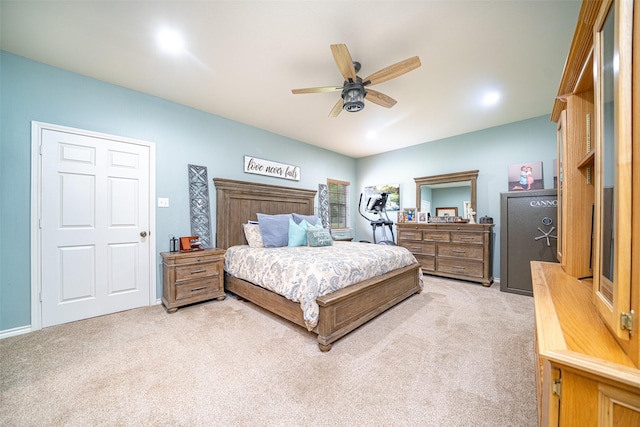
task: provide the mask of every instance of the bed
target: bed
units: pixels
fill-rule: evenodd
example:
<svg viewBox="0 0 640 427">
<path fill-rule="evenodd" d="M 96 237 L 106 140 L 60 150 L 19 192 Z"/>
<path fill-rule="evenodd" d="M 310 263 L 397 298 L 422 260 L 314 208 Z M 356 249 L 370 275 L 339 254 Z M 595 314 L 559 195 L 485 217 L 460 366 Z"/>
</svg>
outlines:
<svg viewBox="0 0 640 427">
<path fill-rule="evenodd" d="M 317 335 L 318 345 L 321 351 L 329 351 L 334 342 L 393 306 L 421 291 L 421 275 L 418 262 L 363 281 L 326 295 L 320 296 L 316 299 L 319 312 L 317 324 L 311 331 Z M 226 249 L 240 245 L 247 245 L 243 227 L 248 220 L 257 221 L 257 213 L 274 215 L 294 212 L 305 215 L 314 215 L 314 206 L 315 190 L 310 190 L 217 178 L 213 178 L 216 191 L 216 247 Z M 230 292 L 302 327 L 307 327 L 300 304 L 269 290 L 229 274 L 225 271 L 225 289 Z"/>
</svg>

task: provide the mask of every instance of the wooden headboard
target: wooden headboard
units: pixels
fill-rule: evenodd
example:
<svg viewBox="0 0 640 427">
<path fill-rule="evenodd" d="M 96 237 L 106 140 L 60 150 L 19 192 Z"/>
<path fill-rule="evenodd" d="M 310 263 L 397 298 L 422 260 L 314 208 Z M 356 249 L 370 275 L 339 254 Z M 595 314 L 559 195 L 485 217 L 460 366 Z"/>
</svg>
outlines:
<svg viewBox="0 0 640 427">
<path fill-rule="evenodd" d="M 310 190 L 217 178 L 213 178 L 216 191 L 216 247 L 226 249 L 235 245 L 246 245 L 247 241 L 244 235 L 243 224 L 250 220 L 257 221 L 257 213 L 271 214 L 296 213 L 307 215 L 314 215 L 314 200 L 317 190 Z"/>
</svg>

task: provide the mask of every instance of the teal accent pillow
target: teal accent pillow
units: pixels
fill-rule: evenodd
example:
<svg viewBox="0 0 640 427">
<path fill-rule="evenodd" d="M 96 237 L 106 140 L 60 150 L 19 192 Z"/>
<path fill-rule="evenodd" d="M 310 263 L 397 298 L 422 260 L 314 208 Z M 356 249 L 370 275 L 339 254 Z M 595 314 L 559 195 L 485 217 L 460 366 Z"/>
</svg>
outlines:
<svg viewBox="0 0 640 427">
<path fill-rule="evenodd" d="M 257 215 L 264 246 L 268 248 L 275 247 L 280 247 L 287 246 L 288 242 L 288 222 L 291 217 L 291 214 L 286 214 L 270 215 L 259 213 Z"/>
<path fill-rule="evenodd" d="M 288 243 L 289 247 L 303 246 L 307 246 L 307 242 L 306 231 L 309 226 L 309 224 L 306 220 L 302 220 L 298 225 L 292 218 L 289 218 Z"/>
<path fill-rule="evenodd" d="M 333 240 L 329 230 L 328 229 L 311 227 L 306 230 L 306 234 L 308 245 L 313 247 L 330 246 L 332 245 Z"/>
</svg>

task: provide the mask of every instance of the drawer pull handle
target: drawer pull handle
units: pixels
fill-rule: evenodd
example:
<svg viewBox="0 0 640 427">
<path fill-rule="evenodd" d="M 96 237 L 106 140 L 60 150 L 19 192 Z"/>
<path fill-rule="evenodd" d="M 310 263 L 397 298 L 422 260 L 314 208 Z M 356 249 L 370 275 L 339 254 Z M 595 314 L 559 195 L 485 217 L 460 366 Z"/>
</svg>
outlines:
<svg viewBox="0 0 640 427">
<path fill-rule="evenodd" d="M 190 275 L 191 274 L 195 274 L 199 273 L 206 272 L 206 269 L 201 269 L 199 270 L 195 270 L 191 271 Z"/>
<path fill-rule="evenodd" d="M 453 266 L 453 268 L 458 269 L 464 270 L 466 268 L 463 266 Z"/>
<path fill-rule="evenodd" d="M 452 252 L 456 253 L 460 253 L 463 254 L 467 252 L 464 250 L 452 250 Z"/>
<path fill-rule="evenodd" d="M 473 240 L 474 238 L 475 237 L 462 236 L 461 239 L 466 240 Z"/>
<path fill-rule="evenodd" d="M 200 287 L 191 289 L 191 292 L 193 292 L 205 289 L 208 287 L 206 286 L 202 286 Z"/>
</svg>

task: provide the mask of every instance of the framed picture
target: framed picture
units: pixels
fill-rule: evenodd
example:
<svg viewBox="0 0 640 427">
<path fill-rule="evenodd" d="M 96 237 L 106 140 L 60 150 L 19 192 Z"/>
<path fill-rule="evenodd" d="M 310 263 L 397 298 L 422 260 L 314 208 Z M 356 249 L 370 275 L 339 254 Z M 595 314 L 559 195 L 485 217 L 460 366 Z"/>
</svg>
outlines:
<svg viewBox="0 0 640 427">
<path fill-rule="evenodd" d="M 509 191 L 519 191 L 538 190 L 544 188 L 543 181 L 542 161 L 529 162 L 509 165 L 508 170 L 508 185 Z"/>
<path fill-rule="evenodd" d="M 416 220 L 416 208 L 404 208 L 403 210 L 404 214 L 404 218 L 405 222 L 415 222 Z"/>
<path fill-rule="evenodd" d="M 440 207 L 436 208 L 436 216 L 452 217 L 456 217 L 458 215 L 458 211 L 457 207 Z"/>
<path fill-rule="evenodd" d="M 417 213 L 417 218 L 418 222 L 424 223 L 428 222 L 428 217 L 427 212 L 422 212 L 422 211 Z"/>
<path fill-rule="evenodd" d="M 387 203 L 385 207 L 386 211 L 400 211 L 400 194 L 399 192 L 400 188 L 399 184 L 388 184 L 384 185 L 368 186 L 364 188 L 364 197 L 366 201 L 371 197 L 378 194 L 384 193 L 388 193 Z"/>
<path fill-rule="evenodd" d="M 397 214 L 397 223 L 404 223 L 405 221 L 404 212 L 402 211 L 398 211 Z"/>
</svg>

